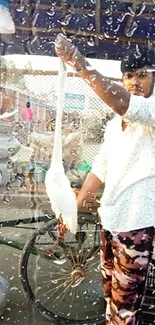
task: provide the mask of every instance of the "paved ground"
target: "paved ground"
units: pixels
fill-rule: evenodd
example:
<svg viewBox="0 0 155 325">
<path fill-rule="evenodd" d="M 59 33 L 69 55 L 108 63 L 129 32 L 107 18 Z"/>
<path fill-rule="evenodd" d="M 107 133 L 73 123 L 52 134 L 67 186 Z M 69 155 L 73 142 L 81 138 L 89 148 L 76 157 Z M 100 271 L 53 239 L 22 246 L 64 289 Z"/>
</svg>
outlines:
<svg viewBox="0 0 155 325">
<path fill-rule="evenodd" d="M 1 269 L 1 273 L 4 273 L 5 277 L 9 279 L 10 283 L 10 290 L 8 306 L 7 311 L 4 315 L 5 316 L 1 317 L 0 322 L 3 325 L 10 325 L 14 324 L 27 325 L 36 325 L 40 324 L 45 325 L 49 324 L 49 321 L 45 319 L 34 309 L 28 303 L 21 290 L 20 280 L 19 280 L 17 272 L 17 269 L 19 257 L 19 252 L 16 250 L 9 248 L 4 247 L 1 251 L 1 255 L 3 255 L 3 260 L 1 257 L 0 259 Z"/>
<path fill-rule="evenodd" d="M 9 280 L 10 284 L 10 291 L 9 296 L 8 307 L 6 313 L 1 317 L 0 322 L 1 325 L 11 325 L 15 324 L 24 325 L 46 325 L 50 322 L 40 315 L 36 310 L 32 308 L 32 306 L 28 304 L 27 300 L 24 296 L 23 292 L 21 290 L 21 285 L 20 280 L 18 276 L 18 264 L 20 253 L 21 252 L 15 249 L 2 245 L 0 248 L 0 271 L 1 275 L 3 275 Z M 5 237 L 23 242 L 27 240 L 32 231 L 9 228 L 1 228 L 0 235 Z M 34 212 L 28 209 L 17 210 L 17 209 L 9 209 L 8 206 L 6 210 L 3 205 L 3 207 L 1 210 L 1 220 L 9 219 L 16 218 L 23 218 L 29 216 L 34 216 Z"/>
</svg>

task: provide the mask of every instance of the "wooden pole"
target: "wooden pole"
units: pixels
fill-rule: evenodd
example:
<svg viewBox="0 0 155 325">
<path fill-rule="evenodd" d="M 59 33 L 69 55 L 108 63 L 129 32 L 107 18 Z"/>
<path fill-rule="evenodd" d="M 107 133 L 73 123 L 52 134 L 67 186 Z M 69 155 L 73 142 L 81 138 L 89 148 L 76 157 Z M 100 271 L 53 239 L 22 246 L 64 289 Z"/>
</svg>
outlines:
<svg viewBox="0 0 155 325">
<path fill-rule="evenodd" d="M 100 14 L 101 4 L 100 0 L 96 0 L 95 13 L 95 29 L 98 35 L 99 33 L 100 35 L 101 30 L 99 29 L 101 29 L 100 18 Z M 95 38 L 95 42 L 96 46 L 99 46 L 99 38 Z"/>
</svg>

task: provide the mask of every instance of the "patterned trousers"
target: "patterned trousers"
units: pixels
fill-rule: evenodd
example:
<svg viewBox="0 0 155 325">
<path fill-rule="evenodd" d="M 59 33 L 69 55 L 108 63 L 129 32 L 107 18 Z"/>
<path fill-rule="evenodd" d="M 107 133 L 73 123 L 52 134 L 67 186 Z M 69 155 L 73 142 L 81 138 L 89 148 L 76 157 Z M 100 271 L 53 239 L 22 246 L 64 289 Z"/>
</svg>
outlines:
<svg viewBox="0 0 155 325">
<path fill-rule="evenodd" d="M 152 257 L 153 249 L 154 231 L 153 227 L 143 229 L 118 233 L 114 236 L 108 231 L 101 229 L 101 269 L 104 291 L 104 295 L 106 302 L 106 325 L 140 325 L 139 320 L 140 322 L 141 308 L 145 293 L 148 272 Z"/>
</svg>

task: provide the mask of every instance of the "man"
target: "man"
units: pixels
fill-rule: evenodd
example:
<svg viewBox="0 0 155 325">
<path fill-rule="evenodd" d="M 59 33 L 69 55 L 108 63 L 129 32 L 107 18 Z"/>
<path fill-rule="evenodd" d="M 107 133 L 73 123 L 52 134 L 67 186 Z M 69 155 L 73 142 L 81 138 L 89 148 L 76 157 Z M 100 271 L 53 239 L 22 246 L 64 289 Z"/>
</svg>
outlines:
<svg viewBox="0 0 155 325">
<path fill-rule="evenodd" d="M 102 225 L 101 236 L 101 270 L 103 278 L 104 294 L 107 304 L 106 320 L 108 325 L 138 325 L 140 320 L 140 312 L 144 296 L 149 265 L 152 257 L 155 223 L 155 98 L 153 94 L 154 82 L 154 76 L 151 70 L 154 66 L 155 59 L 151 52 L 138 49 L 128 51 L 121 61 L 121 70 L 123 74 L 123 87 L 113 83 L 92 68 L 74 45 L 61 35 L 58 35 L 55 44 L 56 53 L 63 61 L 73 66 L 79 74 L 105 103 L 111 107 L 117 115 L 108 125 L 105 137 L 105 141 L 102 145 L 100 151 L 95 160 L 91 171 L 88 176 L 78 197 L 77 203 L 79 209 L 91 197 L 95 195 L 99 187 L 105 182 L 105 188 L 100 207 L 98 211 Z"/>
</svg>

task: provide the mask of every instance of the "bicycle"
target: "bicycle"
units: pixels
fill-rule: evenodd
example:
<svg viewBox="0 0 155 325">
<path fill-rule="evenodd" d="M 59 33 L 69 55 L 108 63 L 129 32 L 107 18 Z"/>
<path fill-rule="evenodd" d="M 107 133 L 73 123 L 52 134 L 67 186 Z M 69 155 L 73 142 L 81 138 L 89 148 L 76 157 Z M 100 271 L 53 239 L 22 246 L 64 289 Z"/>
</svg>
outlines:
<svg viewBox="0 0 155 325">
<path fill-rule="evenodd" d="M 62 324 L 104 324 L 105 318 L 104 310 L 105 311 L 103 290 L 99 264 L 100 244 L 100 237 L 99 239 L 100 227 L 97 215 L 81 214 L 78 219 L 78 229 L 75 236 L 68 231 L 62 237 L 57 230 L 58 220 L 54 218 L 42 227 L 34 232 L 24 247 L 20 260 L 19 267 L 19 275 L 21 279 L 24 292 L 29 300 L 37 307 L 42 315 L 55 323 Z"/>
<path fill-rule="evenodd" d="M 97 213 L 88 213 L 83 211 L 78 218 L 78 228 L 75 236 L 68 231 L 63 234 L 57 229 L 59 222 L 52 213 L 46 212 L 36 220 L 35 218 L 30 218 L 14 220 L 6 220 L 0 223 L 0 227 L 12 227 L 31 229 L 35 230 L 25 244 L 4 237 L 0 237 L 0 244 L 6 245 L 21 250 L 21 254 L 18 271 L 24 293 L 28 299 L 39 311 L 44 317 L 57 324 L 68 324 L 72 325 L 83 324 L 105 324 L 105 312 L 104 295 L 102 287 L 102 281 L 100 273 L 100 262 L 99 258 L 100 242 L 100 228 Z M 149 272 L 147 289 L 143 306 L 143 320 L 142 324 L 153 324 L 155 321 L 155 259 Z M 32 225 L 37 222 L 45 224 L 37 229 Z M 26 225 L 29 224 L 29 228 Z"/>
</svg>

